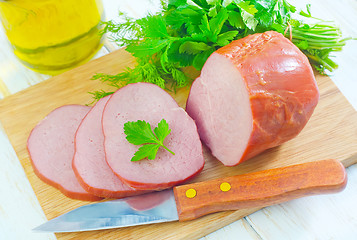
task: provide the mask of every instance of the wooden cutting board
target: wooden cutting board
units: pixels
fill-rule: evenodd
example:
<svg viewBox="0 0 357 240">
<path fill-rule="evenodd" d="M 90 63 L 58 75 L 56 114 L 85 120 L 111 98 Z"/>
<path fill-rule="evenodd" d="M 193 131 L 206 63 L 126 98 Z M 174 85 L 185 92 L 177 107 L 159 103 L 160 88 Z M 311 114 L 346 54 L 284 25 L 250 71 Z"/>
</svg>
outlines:
<svg viewBox="0 0 357 240">
<path fill-rule="evenodd" d="M 50 219 L 89 202 L 71 200 L 52 187 L 47 185 L 37 178 L 33 171 L 26 148 L 27 138 L 32 128 L 44 117 L 55 108 L 67 104 L 89 104 L 93 100 L 89 92 L 102 89 L 111 89 L 98 81 L 90 80 L 94 73 L 102 73 L 115 74 L 129 66 L 133 66 L 134 60 L 128 53 L 121 49 L 74 69 L 40 83 L 0 101 L 0 120 L 4 127 L 47 218 Z M 204 171 L 190 182 L 200 181 L 289 165 L 299 163 L 330 158 L 342 160 L 346 167 L 357 162 L 356 158 L 344 160 L 357 152 L 357 113 L 347 101 L 329 78 L 318 75 L 317 79 L 321 95 L 320 101 L 310 121 L 301 133 L 294 139 L 280 146 L 266 151 L 262 154 L 246 162 L 234 167 L 225 167 L 210 155 L 209 151 L 204 146 L 204 153 L 206 161 Z M 56 234 L 58 239 L 168 239 L 195 239 L 208 234 L 259 209 L 243 209 L 243 210 L 223 212 L 209 215 L 196 220 L 181 223 L 175 222 L 125 228 L 121 229 L 95 231 L 78 233 L 66 233 Z M 189 88 L 184 88 L 173 95 L 180 105 L 184 107 Z"/>
</svg>

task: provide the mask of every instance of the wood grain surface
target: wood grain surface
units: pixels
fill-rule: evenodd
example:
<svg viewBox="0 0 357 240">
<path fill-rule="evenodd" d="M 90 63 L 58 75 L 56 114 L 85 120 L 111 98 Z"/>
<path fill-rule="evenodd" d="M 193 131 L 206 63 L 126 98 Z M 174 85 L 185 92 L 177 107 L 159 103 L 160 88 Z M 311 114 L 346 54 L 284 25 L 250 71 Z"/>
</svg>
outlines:
<svg viewBox="0 0 357 240">
<path fill-rule="evenodd" d="M 40 120 L 56 107 L 67 104 L 89 104 L 92 100 L 89 91 L 110 88 L 96 81 L 90 80 L 94 73 L 117 73 L 127 67 L 134 64 L 133 59 L 123 50 L 118 50 L 98 59 L 92 61 L 82 66 L 42 82 L 16 94 L 10 96 L 0 101 L 0 120 L 12 144 L 41 205 L 48 219 L 51 219 L 63 213 L 88 203 L 67 198 L 57 190 L 47 185 L 37 178 L 32 169 L 26 148 L 26 142 L 30 131 Z M 210 155 L 209 151 L 204 146 L 204 152 L 206 163 L 203 172 L 190 182 L 194 182 L 246 173 L 261 170 L 268 169 L 300 163 L 332 158 L 340 160 L 347 166 L 357 162 L 355 158 L 348 161 L 342 161 L 357 152 L 357 114 L 344 97 L 328 77 L 317 76 L 318 85 L 321 93 L 320 101 L 310 121 L 301 133 L 294 139 L 278 147 L 268 150 L 256 157 L 235 167 L 225 167 Z M 110 239 L 192 239 L 204 236 L 257 210 L 258 208 L 216 213 L 189 222 L 176 222 L 101 231 L 56 234 L 58 239 L 97 239 L 101 238 Z M 173 95 L 180 105 L 184 107 L 189 88 L 184 88 Z"/>
</svg>

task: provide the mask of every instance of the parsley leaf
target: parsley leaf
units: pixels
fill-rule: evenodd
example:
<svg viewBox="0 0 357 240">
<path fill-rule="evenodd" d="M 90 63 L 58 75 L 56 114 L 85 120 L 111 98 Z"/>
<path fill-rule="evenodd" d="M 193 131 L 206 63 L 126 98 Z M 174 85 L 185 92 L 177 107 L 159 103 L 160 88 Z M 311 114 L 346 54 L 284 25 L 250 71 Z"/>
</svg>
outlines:
<svg viewBox="0 0 357 240">
<path fill-rule="evenodd" d="M 135 152 L 133 157 L 132 157 L 131 161 L 139 161 L 144 159 L 147 158 L 150 160 L 154 160 L 156 156 L 158 150 L 160 146 L 155 144 L 147 144 L 142 146 L 138 149 L 139 150 Z"/>
<path fill-rule="evenodd" d="M 249 1 L 234 0 L 233 2 L 235 3 L 240 10 L 241 12 L 241 16 L 243 20 L 243 21 L 247 27 L 248 28 L 254 31 L 256 27 L 259 22 L 256 18 L 255 20 L 254 14 L 258 11 L 253 4 L 252 6 Z"/>
<path fill-rule="evenodd" d="M 228 17 L 229 24 L 235 28 L 240 29 L 244 29 L 245 27 L 245 25 L 242 18 L 240 13 L 236 11 L 230 11 Z"/>
<path fill-rule="evenodd" d="M 254 31 L 255 31 L 257 24 L 259 23 L 258 20 L 255 19 L 253 15 L 245 11 L 242 11 L 241 15 L 244 22 L 247 27 L 248 28 Z"/>
<path fill-rule="evenodd" d="M 193 66 L 197 69 L 202 69 L 203 66 L 207 59 L 215 50 L 216 49 L 213 48 L 209 49 L 201 53 L 196 55 L 193 60 Z"/>
<path fill-rule="evenodd" d="M 249 1 L 234 0 L 234 1 L 239 8 L 247 13 L 251 15 L 253 15 L 258 11 L 253 4 L 252 6 Z"/>
<path fill-rule="evenodd" d="M 159 143 L 163 144 L 163 140 L 170 134 L 171 130 L 169 129 L 169 125 L 167 123 L 163 118 L 158 124 L 158 128 L 157 126 L 154 130 L 154 132 L 159 140 L 162 141 Z"/>
<path fill-rule="evenodd" d="M 181 53 L 196 54 L 206 50 L 210 49 L 210 45 L 209 47 L 206 43 L 202 42 L 199 42 L 187 41 L 180 45 L 179 52 Z"/>
<path fill-rule="evenodd" d="M 231 41 L 237 36 L 239 32 L 237 31 L 230 31 L 223 33 L 219 35 L 218 34 L 217 43 L 219 46 L 224 46 L 229 44 L 230 42 Z"/>
<path fill-rule="evenodd" d="M 221 32 L 223 25 L 226 21 L 228 18 L 228 13 L 226 8 L 222 8 L 218 13 L 217 15 L 212 18 L 211 19 L 209 22 L 210 28 L 212 32 L 212 34 L 216 37 Z"/>
<path fill-rule="evenodd" d="M 163 142 L 165 138 L 169 135 L 171 131 L 168 124 L 164 118 L 158 123 L 158 125 L 153 132 L 149 123 L 143 120 L 139 120 L 135 122 L 130 121 L 124 124 L 124 132 L 127 136 L 126 137 L 129 143 L 136 145 L 143 145 L 135 153 L 131 160 L 132 161 L 139 161 L 145 158 L 151 160 L 155 159 L 159 147 L 162 147 L 174 155 L 176 154 L 166 147 Z"/>
</svg>

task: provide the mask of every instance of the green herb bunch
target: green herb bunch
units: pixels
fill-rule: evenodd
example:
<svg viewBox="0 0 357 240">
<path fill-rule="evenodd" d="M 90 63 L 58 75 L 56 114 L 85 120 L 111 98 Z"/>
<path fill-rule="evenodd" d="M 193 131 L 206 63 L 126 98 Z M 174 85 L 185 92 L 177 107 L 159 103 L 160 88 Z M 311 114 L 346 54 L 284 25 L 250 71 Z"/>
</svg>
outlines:
<svg viewBox="0 0 357 240">
<path fill-rule="evenodd" d="M 291 14 L 296 12 L 296 8 L 284 0 L 171 0 L 166 3 L 162 1 L 162 8 L 159 12 L 140 19 L 129 18 L 125 13 L 120 13 L 121 23 L 116 23 L 112 21 L 105 22 L 104 33 L 109 33 L 112 39 L 120 46 L 126 46 L 126 50 L 136 57 L 137 65 L 116 75 L 97 74 L 93 78 L 107 83 L 112 86 L 116 87 L 135 82 L 151 82 L 163 88 L 173 89 L 189 85 L 192 80 L 181 70 L 185 67 L 192 66 L 199 71 L 207 59 L 215 50 L 230 43 L 231 41 L 242 38 L 250 34 L 272 30 L 278 31 L 287 37 L 307 55 L 314 67 L 322 73 L 326 70 L 332 71 L 338 66 L 331 58 L 330 52 L 340 51 L 347 39 L 343 39 L 339 28 L 319 20 L 314 24 L 309 24 L 293 19 Z M 106 96 L 112 92 L 99 91 L 92 93 L 96 99 Z M 300 15 L 306 18 L 312 18 L 308 4 L 306 12 L 301 10 Z"/>
</svg>

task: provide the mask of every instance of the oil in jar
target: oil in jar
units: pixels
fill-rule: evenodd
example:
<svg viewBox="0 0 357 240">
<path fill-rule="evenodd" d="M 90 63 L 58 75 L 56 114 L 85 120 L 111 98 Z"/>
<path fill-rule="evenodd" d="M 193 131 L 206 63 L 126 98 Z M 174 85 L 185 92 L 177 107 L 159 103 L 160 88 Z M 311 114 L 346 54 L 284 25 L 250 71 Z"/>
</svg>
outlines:
<svg viewBox="0 0 357 240">
<path fill-rule="evenodd" d="M 0 1 L 0 16 L 7 36 L 14 50 L 15 55 L 27 66 L 32 69 L 39 72 L 54 75 L 76 66 L 90 59 L 98 50 L 102 46 L 100 32 L 101 28 L 100 21 L 104 18 L 102 1 L 97 0 L 8 0 Z"/>
</svg>

